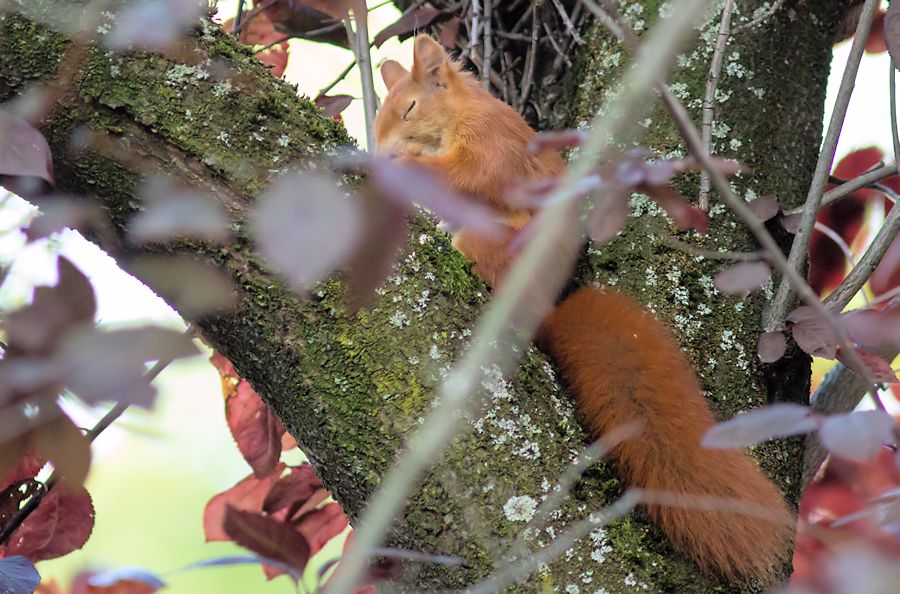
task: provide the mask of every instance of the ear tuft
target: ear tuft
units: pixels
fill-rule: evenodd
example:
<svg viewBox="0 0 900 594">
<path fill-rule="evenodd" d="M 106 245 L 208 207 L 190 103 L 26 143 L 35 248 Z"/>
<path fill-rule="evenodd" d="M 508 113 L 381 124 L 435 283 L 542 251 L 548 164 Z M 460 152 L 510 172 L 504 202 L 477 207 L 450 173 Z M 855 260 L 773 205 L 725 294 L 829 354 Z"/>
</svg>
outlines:
<svg viewBox="0 0 900 594">
<path fill-rule="evenodd" d="M 399 79 L 408 74 L 408 71 L 399 63 L 393 60 L 386 60 L 381 67 L 381 72 L 382 78 L 386 86 L 389 91 L 399 80 Z"/>
<path fill-rule="evenodd" d="M 413 77 L 420 82 L 429 80 L 439 82 L 449 71 L 449 62 L 447 54 L 441 45 L 428 35 L 418 35 L 414 43 L 414 57 L 412 71 Z"/>
</svg>

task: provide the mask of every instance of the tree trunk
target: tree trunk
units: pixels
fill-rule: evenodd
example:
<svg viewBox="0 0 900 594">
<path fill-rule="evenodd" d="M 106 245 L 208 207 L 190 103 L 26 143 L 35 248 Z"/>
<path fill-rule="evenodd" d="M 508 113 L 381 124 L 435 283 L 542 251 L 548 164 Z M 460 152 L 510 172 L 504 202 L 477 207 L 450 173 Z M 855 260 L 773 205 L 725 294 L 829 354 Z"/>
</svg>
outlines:
<svg viewBox="0 0 900 594">
<path fill-rule="evenodd" d="M 244 229 L 252 199 L 279 167 L 301 166 L 351 140 L 336 122 L 323 118 L 288 85 L 272 79 L 265 68 L 214 25 L 206 23 L 187 38 L 189 64 L 149 52 L 114 55 L 90 45 L 59 105 L 40 125 L 52 147 L 58 188 L 86 196 L 104 206 L 120 234 L 140 204 L 136 183 L 148 175 L 166 175 L 211 191 L 234 216 L 237 239 L 221 249 L 186 242 L 168 250 L 210 261 L 230 275 L 239 294 L 239 305 L 230 314 L 195 320 L 205 337 L 248 379 L 294 435 L 324 481 L 351 516 L 356 518 L 408 435 L 420 421 L 442 376 L 462 351 L 488 292 L 442 233 L 423 215 L 414 220 L 404 254 L 375 306 L 351 318 L 340 310 L 341 286 L 337 279 L 325 283 L 307 300 L 298 298 L 261 264 Z M 540 502 L 588 440 L 544 356 L 530 348 L 514 375 L 487 374 L 487 407 L 469 422 L 471 432 L 456 439 L 417 490 L 389 538 L 391 546 L 464 557 L 462 567 L 410 566 L 395 584 L 400 590 L 423 591 L 468 585 L 501 563 L 525 525 L 507 506 L 522 496 Z M 786 207 L 798 204 L 811 174 L 820 135 L 825 82 L 838 0 L 792 2 L 762 27 L 733 40 L 718 120 L 731 127 L 715 148 L 750 165 L 755 172 L 735 182 L 744 194 L 775 194 Z M 612 244 L 592 249 L 577 274 L 580 282 L 601 280 L 634 293 L 673 324 L 698 370 L 716 413 L 723 417 L 774 400 L 804 401 L 808 390 L 808 361 L 796 355 L 774 369 L 761 368 L 754 353 L 764 295 L 743 299 L 721 296 L 711 286 L 711 276 L 722 264 L 671 251 L 641 227 L 652 207 L 635 195 L 633 216 L 626 232 Z M 638 511 L 583 540 L 520 588 L 619 593 L 639 587 L 648 592 L 751 592 L 759 586 L 704 578 L 693 563 L 674 553 L 658 530 Z M 38 0 L 23 14 L 7 14 L 0 23 L 0 101 L 9 101 L 38 82 L 52 79 L 72 43 L 43 24 L 73 3 Z M 623 52 L 597 25 L 590 25 L 559 109 L 572 124 L 586 122 L 626 61 Z M 565 527 L 612 502 L 621 491 L 613 467 L 600 462 L 587 473 L 546 529 L 526 535 L 532 548 L 544 547 Z M 717 17 L 713 16 L 673 84 L 697 116 Z M 798 441 L 758 447 L 760 461 L 796 503 L 802 457 Z M 709 237 L 686 239 L 713 249 L 754 250 L 748 232 L 714 201 Z M 668 118 L 658 111 L 649 123 L 644 142 L 667 155 L 684 150 Z M 651 23 L 659 2 L 633 2 L 627 13 Z M 679 186 L 689 197 L 696 193 L 696 182 L 686 177 Z M 139 250 L 117 256 L 126 269 Z"/>
</svg>

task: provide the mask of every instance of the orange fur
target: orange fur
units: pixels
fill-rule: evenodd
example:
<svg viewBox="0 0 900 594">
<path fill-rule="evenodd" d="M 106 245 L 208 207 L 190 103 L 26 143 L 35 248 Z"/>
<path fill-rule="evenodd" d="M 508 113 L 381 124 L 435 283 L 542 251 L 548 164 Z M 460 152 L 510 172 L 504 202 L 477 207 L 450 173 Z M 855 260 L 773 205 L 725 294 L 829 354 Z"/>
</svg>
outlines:
<svg viewBox="0 0 900 594">
<path fill-rule="evenodd" d="M 630 298 L 611 290 L 580 289 L 550 313 L 539 330 L 539 343 L 555 360 L 565 380 L 574 392 L 581 412 L 595 435 L 637 419 L 643 428 L 640 436 L 617 446 L 612 454 L 627 485 L 679 493 L 735 498 L 765 506 L 784 521 L 775 523 L 746 515 L 649 504 L 647 510 L 677 548 L 691 556 L 705 572 L 717 571 L 727 577 L 755 577 L 768 582 L 785 558 L 792 535 L 787 508 L 777 488 L 744 452 L 703 450 L 699 439 L 715 422 L 689 363 L 668 329 Z M 379 149 L 425 165 L 443 176 L 454 190 L 498 209 L 507 219 L 508 232 L 502 237 L 490 241 L 460 231 L 454 244 L 474 262 L 478 274 L 495 288 L 501 282 L 512 258 L 507 248 L 516 231 L 522 228 L 533 213 L 504 203 L 503 188 L 518 180 L 535 180 L 562 172 L 565 164 L 555 151 L 532 156 L 525 148 L 536 132 L 510 107 L 484 91 L 472 76 L 460 71 L 434 40 L 422 35 L 416 39 L 413 69 L 409 72 L 395 62 L 386 62 L 381 71 L 390 92 L 375 123 Z"/>
</svg>

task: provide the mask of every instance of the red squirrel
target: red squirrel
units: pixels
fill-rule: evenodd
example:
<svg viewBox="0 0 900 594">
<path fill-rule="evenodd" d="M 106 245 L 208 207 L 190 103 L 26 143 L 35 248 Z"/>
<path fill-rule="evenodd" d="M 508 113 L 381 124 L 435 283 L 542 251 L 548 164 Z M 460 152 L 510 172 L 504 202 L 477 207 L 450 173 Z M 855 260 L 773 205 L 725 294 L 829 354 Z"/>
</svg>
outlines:
<svg viewBox="0 0 900 594">
<path fill-rule="evenodd" d="M 631 298 L 608 289 L 582 288 L 563 300 L 544 320 L 538 332 L 538 343 L 555 361 L 564 381 L 574 393 L 580 411 L 595 436 L 635 420 L 640 423 L 640 435 L 615 447 L 611 453 L 623 481 L 629 486 L 680 493 L 739 499 L 764 506 L 785 521 L 773 522 L 747 515 L 647 504 L 646 510 L 677 549 L 690 556 L 703 571 L 731 578 L 751 577 L 770 582 L 785 561 L 793 535 L 787 507 L 778 489 L 747 454 L 731 450 L 708 450 L 701 447 L 700 439 L 715 422 L 693 370 L 669 329 Z M 442 176 L 455 191 L 499 210 L 510 230 L 504 243 L 467 236 L 464 228 L 453 242 L 473 263 L 478 276 L 496 288 L 513 259 L 506 245 L 534 214 L 505 202 L 503 189 L 517 180 L 536 180 L 561 173 L 566 164 L 555 150 L 532 155 L 526 146 L 536 133 L 516 111 L 484 90 L 472 75 L 460 69 L 439 44 L 424 34 L 415 39 L 413 64 L 410 72 L 394 60 L 385 62 L 380 70 L 389 92 L 375 122 L 378 151 L 421 164 Z"/>
</svg>

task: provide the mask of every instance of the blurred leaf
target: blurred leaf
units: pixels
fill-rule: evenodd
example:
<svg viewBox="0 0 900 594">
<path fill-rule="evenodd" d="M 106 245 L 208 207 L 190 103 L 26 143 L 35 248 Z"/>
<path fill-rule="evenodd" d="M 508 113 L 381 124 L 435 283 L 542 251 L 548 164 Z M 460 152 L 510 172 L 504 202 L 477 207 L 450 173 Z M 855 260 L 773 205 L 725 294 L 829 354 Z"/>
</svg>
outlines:
<svg viewBox="0 0 900 594">
<path fill-rule="evenodd" d="M 8 111 L 0 109 L 0 182 L 11 191 L 27 198 L 42 193 L 47 189 L 42 182 L 50 185 L 54 183 L 51 152 L 44 136 L 24 119 Z"/>
<path fill-rule="evenodd" d="M 31 561 L 23 556 L 16 555 L 0 559 L 0 591 L 4 594 L 31 594 L 36 589 L 41 577 Z"/>
<path fill-rule="evenodd" d="M 453 50 L 457 48 L 459 30 L 463 20 L 459 16 L 454 16 L 447 21 L 439 25 L 438 40 L 446 49 Z"/>
<path fill-rule="evenodd" d="M 566 129 L 557 131 L 543 131 L 536 134 L 528 143 L 527 148 L 530 153 L 535 154 L 539 154 L 547 150 L 561 151 L 581 146 L 588 136 L 587 132 L 575 129 Z"/>
<path fill-rule="evenodd" d="M 894 438 L 893 434 L 896 428 L 896 422 L 889 414 L 878 410 L 870 411 L 856 411 L 845 414 L 832 415 L 826 418 L 819 430 L 819 437 L 824 447 L 833 454 L 854 460 L 868 460 L 876 454 L 887 444 L 893 443 Z"/>
<path fill-rule="evenodd" d="M 612 240 L 624 226 L 630 211 L 624 191 L 618 195 L 607 195 L 604 199 L 600 200 L 590 212 L 588 216 L 588 232 L 592 240 L 597 243 L 605 243 Z M 615 191 L 611 189 L 609 193 Z"/>
<path fill-rule="evenodd" d="M 837 340 L 829 326 L 814 309 L 808 306 L 801 306 L 787 316 L 787 320 L 793 322 L 791 329 L 793 337 L 802 350 L 811 355 L 831 359 L 835 359 L 837 348 Z"/>
<path fill-rule="evenodd" d="M 80 429 L 64 414 L 59 414 L 49 421 L 43 424 L 33 432 L 32 442 L 36 450 L 45 458 L 51 462 L 56 470 L 60 473 L 62 481 L 74 488 L 80 487 L 84 482 L 90 466 L 91 458 L 90 443 Z"/>
<path fill-rule="evenodd" d="M 900 68 L 900 5 L 892 2 L 888 6 L 883 21 L 883 33 L 888 52 L 895 70 Z"/>
<path fill-rule="evenodd" d="M 10 538 L 6 554 L 10 556 L 15 555 L 22 555 L 35 562 L 59 557 L 81 548 L 90 536 L 94 522 L 94 511 L 90 496 L 84 488 L 70 488 L 61 483 L 47 495 Z"/>
<path fill-rule="evenodd" d="M 880 310 L 872 308 L 858 309 L 842 314 L 841 320 L 851 339 L 860 346 L 875 350 L 900 346 L 900 304 Z"/>
<path fill-rule="evenodd" d="M 155 574 L 145 569 L 137 567 L 124 567 L 114 570 L 93 574 L 82 574 L 73 586 L 73 594 L 152 594 L 165 586 L 165 582 Z"/>
<path fill-rule="evenodd" d="M 256 555 L 244 555 L 240 556 L 223 556 L 197 562 L 185 567 L 184 570 L 209 567 L 217 567 L 249 564 L 270 566 L 276 568 L 289 575 L 296 582 L 301 578 L 301 574 L 295 569 L 289 565 L 276 560 Z"/>
<path fill-rule="evenodd" d="M 224 209 L 212 197 L 190 189 L 178 189 L 166 184 L 149 184 L 142 192 L 145 203 L 144 210 L 133 217 L 129 225 L 128 236 L 131 243 L 142 244 L 153 242 L 165 242 L 185 238 L 220 243 L 227 240 L 229 236 L 229 221 Z"/>
<path fill-rule="evenodd" d="M 799 231 L 799 225 L 802 217 L 802 213 L 796 213 L 784 216 L 781 220 L 782 226 L 788 233 L 795 234 Z"/>
<path fill-rule="evenodd" d="M 231 282 L 217 269 L 200 261 L 184 257 L 146 256 L 129 265 L 129 270 L 158 292 L 180 312 L 187 317 L 194 317 L 227 311 L 233 308 L 237 301 L 237 295 Z"/>
<path fill-rule="evenodd" d="M 55 287 L 39 287 L 35 289 L 32 303 L 7 315 L 5 325 L 7 341 L 12 352 L 47 353 L 68 329 L 72 327 L 85 324 L 92 321 L 96 307 L 96 302 L 92 288 L 88 280 L 69 260 L 60 256 L 57 261 L 58 281 Z"/>
<path fill-rule="evenodd" d="M 759 335 L 757 350 L 758 355 L 762 363 L 772 363 L 781 359 L 785 353 L 786 349 L 786 338 L 782 332 L 774 331 L 776 332 L 765 332 Z"/>
<path fill-rule="evenodd" d="M 693 229 L 700 233 L 705 233 L 708 227 L 708 218 L 706 213 L 690 204 L 674 189 L 666 185 L 651 186 L 647 185 L 639 185 L 636 189 L 648 195 L 662 207 L 678 228 L 682 230 Z"/>
<path fill-rule="evenodd" d="M 884 383 L 895 383 L 900 382 L 895 371 L 891 367 L 890 363 L 885 360 L 877 354 L 861 349 L 855 349 L 856 353 L 862 361 L 869 374 L 871 374 L 875 382 Z M 862 371 L 856 367 L 850 359 L 843 351 L 843 349 L 839 349 L 837 353 L 837 358 L 841 363 L 862 377 L 866 376 Z"/>
<path fill-rule="evenodd" d="M 201 17 L 204 5 L 190 0 L 146 0 L 139 2 L 130 2 L 117 13 L 112 31 L 104 38 L 104 45 L 115 51 L 126 51 L 132 49 L 163 50 L 169 47 L 185 35 L 188 31 Z"/>
<path fill-rule="evenodd" d="M 346 32 L 340 21 L 352 5 L 352 1 L 344 0 L 275 0 L 266 3 L 264 14 L 272 23 L 276 31 L 281 34 L 330 44 L 349 49 L 349 44 Z"/>
<path fill-rule="evenodd" d="M 443 11 L 435 8 L 427 2 L 425 4 L 404 14 L 396 21 L 378 33 L 374 39 L 374 43 L 377 48 L 381 47 L 385 41 L 396 36 L 401 41 L 419 31 L 423 30 L 437 20 L 438 18 L 447 14 Z"/>
<path fill-rule="evenodd" d="M 203 524 L 205 536 L 207 542 L 230 540 L 223 527 L 225 512 L 226 507 L 252 512 L 261 513 L 263 509 L 263 502 L 272 488 L 278 481 L 281 474 L 286 467 L 280 463 L 273 473 L 262 479 L 258 479 L 253 475 L 246 477 L 229 489 L 213 497 L 206 505 L 203 515 Z"/>
<path fill-rule="evenodd" d="M 807 407 L 786 403 L 780 403 L 740 413 L 728 421 L 716 425 L 706 433 L 702 440 L 702 447 L 716 449 L 734 449 L 743 448 L 776 438 L 804 434 L 816 429 L 816 423 Z"/>
<path fill-rule="evenodd" d="M 99 227 L 104 224 L 104 218 L 102 212 L 95 204 L 62 196 L 56 196 L 51 199 L 36 201 L 41 213 L 33 219 L 25 230 L 26 240 L 30 242 L 45 238 L 66 228 L 77 230 Z"/>
<path fill-rule="evenodd" d="M 745 295 L 760 289 L 769 279 L 771 275 L 769 265 L 764 262 L 742 262 L 723 270 L 716 274 L 714 281 L 716 288 L 723 293 L 734 295 Z"/>
<path fill-rule="evenodd" d="M 261 254 L 272 267 L 283 275 L 294 290 L 304 291 L 345 261 L 358 243 L 362 225 L 357 205 L 346 198 L 331 179 L 322 175 L 299 171 L 279 177 L 259 200 L 254 219 L 254 235 Z"/>
<path fill-rule="evenodd" d="M 780 210 L 780 206 L 778 202 L 775 198 L 768 196 L 763 196 L 755 199 L 748 203 L 748 207 L 763 222 L 767 221 L 775 217 Z"/>
<path fill-rule="evenodd" d="M 228 507 L 225 513 L 224 529 L 227 535 L 236 543 L 262 556 L 284 563 L 302 572 L 311 556 L 310 546 L 305 536 L 290 526 L 272 518 Z"/>
</svg>

